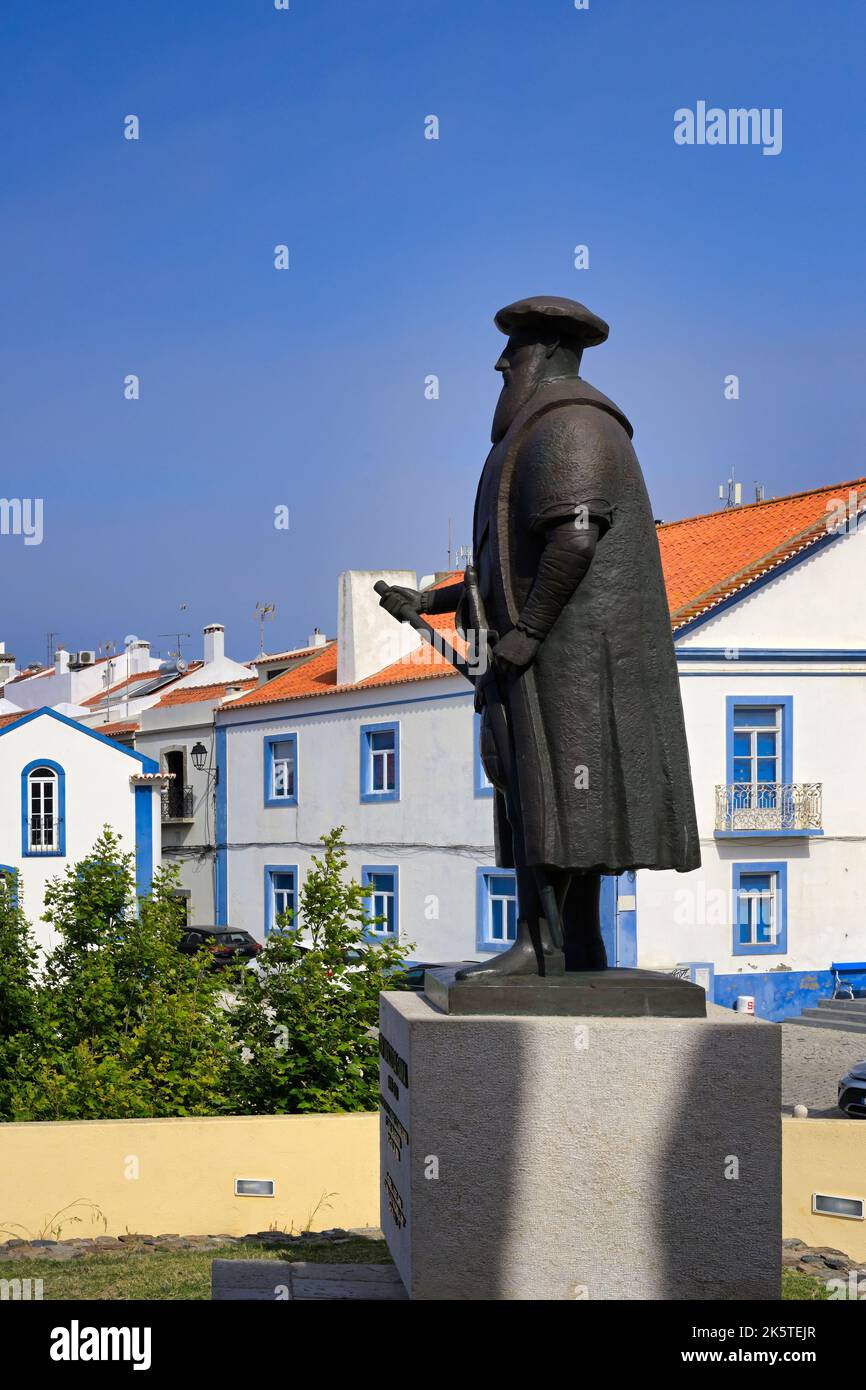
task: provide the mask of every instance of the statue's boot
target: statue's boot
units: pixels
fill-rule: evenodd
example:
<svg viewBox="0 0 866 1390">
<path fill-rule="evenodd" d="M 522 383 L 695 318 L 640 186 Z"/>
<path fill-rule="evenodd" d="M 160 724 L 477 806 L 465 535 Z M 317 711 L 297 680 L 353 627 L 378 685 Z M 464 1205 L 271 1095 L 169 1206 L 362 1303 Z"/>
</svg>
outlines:
<svg viewBox="0 0 866 1390">
<path fill-rule="evenodd" d="M 570 972 L 604 970 L 608 968 L 606 949 L 600 931 L 591 930 L 588 934 L 566 928 L 564 948 L 566 970 Z"/>
<path fill-rule="evenodd" d="M 492 984 L 505 977 L 518 976 L 537 976 L 560 975 L 565 971 L 565 955 L 555 947 L 545 920 L 540 919 L 534 931 L 525 919 L 519 919 L 517 926 L 517 936 L 515 942 L 508 950 L 489 961 L 480 962 L 456 972 L 457 981 L 469 979 L 479 984 L 489 980 Z"/>
</svg>

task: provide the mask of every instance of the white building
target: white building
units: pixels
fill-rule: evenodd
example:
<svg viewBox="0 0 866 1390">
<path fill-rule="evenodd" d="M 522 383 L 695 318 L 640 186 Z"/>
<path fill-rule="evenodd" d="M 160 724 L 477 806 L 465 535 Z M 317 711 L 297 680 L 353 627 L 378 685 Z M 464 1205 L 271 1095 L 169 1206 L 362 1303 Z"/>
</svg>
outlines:
<svg viewBox="0 0 866 1390">
<path fill-rule="evenodd" d="M 41 921 L 46 883 L 86 856 L 107 824 L 120 836 L 123 848 L 134 853 L 137 891 L 142 895 L 149 891 L 160 844 L 159 789 L 162 783 L 157 763 L 100 735 L 60 713 L 47 708 L 20 715 L 0 715 L 0 872 L 16 893 L 43 949 L 53 945 L 47 926 Z"/>
<path fill-rule="evenodd" d="M 203 632 L 203 660 L 142 699 L 139 692 L 132 714 L 133 723 L 117 730 L 117 736 L 134 739 L 136 749 L 150 757 L 170 777 L 161 798 L 163 862 L 179 867 L 179 894 L 185 901 L 188 922 L 211 925 L 215 919 L 215 826 L 216 769 L 214 753 L 214 710 L 256 685 L 257 677 L 251 667 L 233 660 L 225 655 L 225 634 L 222 624 L 209 624 Z"/>
<path fill-rule="evenodd" d="M 61 703 L 83 708 L 91 698 L 99 695 L 117 682 L 160 670 L 160 660 L 151 656 L 149 642 L 136 640 L 131 642 L 122 654 L 99 656 L 93 649 L 70 653 L 64 648 L 57 648 L 54 666 L 31 672 L 26 671 L 7 679 L 3 693 L 17 707 L 26 710 L 55 706 Z"/>
<path fill-rule="evenodd" d="M 665 969 L 687 966 L 724 1004 L 751 993 L 764 1016 L 780 1017 L 832 989 L 831 964 L 866 958 L 866 752 L 858 736 L 866 714 L 866 647 L 863 616 L 866 579 L 866 486 L 860 481 L 660 526 L 658 532 L 677 648 L 703 857 L 702 869 L 690 875 L 645 872 L 606 881 L 603 892 L 604 930 L 611 962 Z M 216 710 L 216 919 L 264 937 L 281 909 L 294 905 L 322 833 L 344 824 L 351 870 L 374 887 L 373 907 L 415 959 L 444 960 L 475 957 L 506 948 L 515 920 L 512 876 L 493 864 L 490 794 L 479 763 L 471 689 L 441 658 L 381 612 L 371 586 L 378 579 L 413 586 L 411 572 L 343 575 L 337 640 L 304 655 L 291 667 Z"/>
<path fill-rule="evenodd" d="M 701 869 L 690 875 L 640 873 L 637 896 L 638 959 L 646 967 L 670 968 L 676 962 L 705 962 L 702 980 L 714 973 L 714 998 L 728 1005 L 740 994 L 753 995 L 764 1017 L 783 1017 L 832 992 L 831 964 L 866 962 L 866 749 L 861 738 L 866 710 L 866 484 L 856 481 L 664 526 L 660 536 L 677 650 L 703 861 Z"/>
</svg>

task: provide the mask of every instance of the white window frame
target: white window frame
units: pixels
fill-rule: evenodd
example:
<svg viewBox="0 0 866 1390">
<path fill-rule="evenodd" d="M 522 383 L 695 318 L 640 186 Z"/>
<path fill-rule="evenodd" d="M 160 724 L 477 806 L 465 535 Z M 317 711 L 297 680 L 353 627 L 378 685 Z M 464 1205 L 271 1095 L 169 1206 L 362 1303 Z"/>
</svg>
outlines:
<svg viewBox="0 0 866 1390">
<path fill-rule="evenodd" d="M 56 771 L 52 768 L 44 766 L 45 775 L 38 775 L 43 771 L 42 767 L 34 768 L 28 775 L 27 783 L 28 849 L 31 854 L 50 853 L 57 854 L 59 847 L 60 780 Z M 45 810 L 45 792 L 49 785 L 52 790 L 50 818 L 51 818 L 51 842 L 46 841 L 44 823 L 48 814 Z M 38 844 L 34 836 L 34 823 L 37 819 L 42 823 L 38 832 L 41 838 Z"/>
<path fill-rule="evenodd" d="M 770 889 L 743 889 L 741 879 L 751 877 L 747 872 L 740 875 L 740 886 L 737 891 L 737 900 L 738 906 L 736 927 L 738 936 L 742 925 L 739 906 L 742 901 L 748 902 L 747 917 L 747 924 L 749 928 L 749 941 L 740 943 L 743 947 L 774 946 L 778 944 L 778 875 L 772 872 L 760 875 L 770 877 Z M 757 934 L 759 924 L 754 905 L 763 901 L 770 901 L 770 940 L 759 942 Z"/>
<path fill-rule="evenodd" d="M 270 792 L 272 800 L 292 800 L 296 799 L 297 779 L 297 743 L 295 739 L 282 739 L 271 744 L 271 783 Z M 277 749 L 282 744 L 291 747 L 291 755 L 287 757 L 281 757 L 277 755 Z M 278 787 L 278 775 L 282 771 L 286 786 L 281 791 Z M 291 777 L 291 787 L 287 786 L 289 770 Z"/>
</svg>

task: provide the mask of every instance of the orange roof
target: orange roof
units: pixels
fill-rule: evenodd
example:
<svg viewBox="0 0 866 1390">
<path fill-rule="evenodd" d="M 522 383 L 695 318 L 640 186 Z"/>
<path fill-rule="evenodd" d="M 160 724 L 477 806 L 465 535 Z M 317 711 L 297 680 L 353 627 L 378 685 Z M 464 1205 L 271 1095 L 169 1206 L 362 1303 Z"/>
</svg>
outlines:
<svg viewBox="0 0 866 1390">
<path fill-rule="evenodd" d="M 210 685 L 191 687 L 171 688 L 152 708 L 161 708 L 205 701 L 223 699 L 230 689 L 246 688 L 256 683 L 256 677 Z"/>
<path fill-rule="evenodd" d="M 88 725 L 93 731 L 110 738 L 115 738 L 120 735 L 138 732 L 140 727 L 138 723 L 134 721 L 122 721 L 98 725 Z"/>
<path fill-rule="evenodd" d="M 658 526 L 657 534 L 674 631 L 824 538 L 829 532 L 828 522 L 837 507 L 847 508 L 852 493 L 857 514 L 866 508 L 866 477 L 809 491 L 719 511 Z M 319 695 L 391 685 L 449 675 L 454 671 L 449 662 L 426 642 L 408 655 L 355 685 L 337 685 L 337 644 L 333 640 L 290 669 L 232 702 L 231 708 L 264 705 Z M 462 656 L 466 646 L 454 631 L 453 615 L 429 617 L 429 624 L 446 638 Z M 164 697 L 162 704 L 216 697 L 203 691 L 177 691 Z M 455 570 L 431 587 L 439 589 L 460 581 L 463 573 Z"/>
<path fill-rule="evenodd" d="M 425 641 L 409 654 L 361 681 L 353 684 L 337 685 L 337 642 L 332 641 L 308 660 L 251 691 L 232 703 L 231 708 L 277 703 L 314 695 L 398 684 L 453 674 L 453 668 L 445 658 Z M 429 617 L 427 621 L 463 656 L 466 652 L 465 642 L 455 633 L 452 614 Z"/>
<path fill-rule="evenodd" d="M 5 714 L 0 714 L 0 728 L 4 727 L 9 724 L 15 722 L 31 711 L 22 710 L 20 714 L 7 713 Z"/>
<path fill-rule="evenodd" d="M 313 646 L 305 646 L 287 650 L 280 653 L 262 654 L 252 659 L 249 664 L 257 666 L 294 658 L 298 658 L 322 649 L 324 644 L 319 643 Z"/>
<path fill-rule="evenodd" d="M 834 509 L 848 506 L 850 493 L 856 496 L 855 512 L 866 507 L 866 477 L 762 502 L 727 509 L 659 526 L 657 532 L 673 627 L 675 631 L 747 585 L 827 536 Z"/>
</svg>

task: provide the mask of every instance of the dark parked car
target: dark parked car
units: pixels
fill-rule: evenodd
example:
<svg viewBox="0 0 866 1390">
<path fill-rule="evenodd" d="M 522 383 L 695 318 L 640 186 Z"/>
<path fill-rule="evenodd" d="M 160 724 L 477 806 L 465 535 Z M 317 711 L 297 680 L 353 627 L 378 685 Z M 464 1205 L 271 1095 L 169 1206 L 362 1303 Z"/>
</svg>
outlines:
<svg viewBox="0 0 866 1390">
<path fill-rule="evenodd" d="M 407 977 L 406 982 L 409 989 L 420 991 L 424 989 L 424 978 L 426 970 L 433 969 L 457 970 L 473 964 L 479 963 L 474 959 L 460 961 L 442 962 L 406 962 Z"/>
<path fill-rule="evenodd" d="M 866 1060 L 851 1068 L 840 1080 L 838 1084 L 838 1107 L 852 1118 L 866 1118 Z"/>
<path fill-rule="evenodd" d="M 178 948 L 184 953 L 191 955 L 202 949 L 209 951 L 212 956 L 211 964 L 216 968 L 247 959 L 254 959 L 263 948 L 248 932 L 221 926 L 195 926 L 184 931 Z"/>
</svg>

